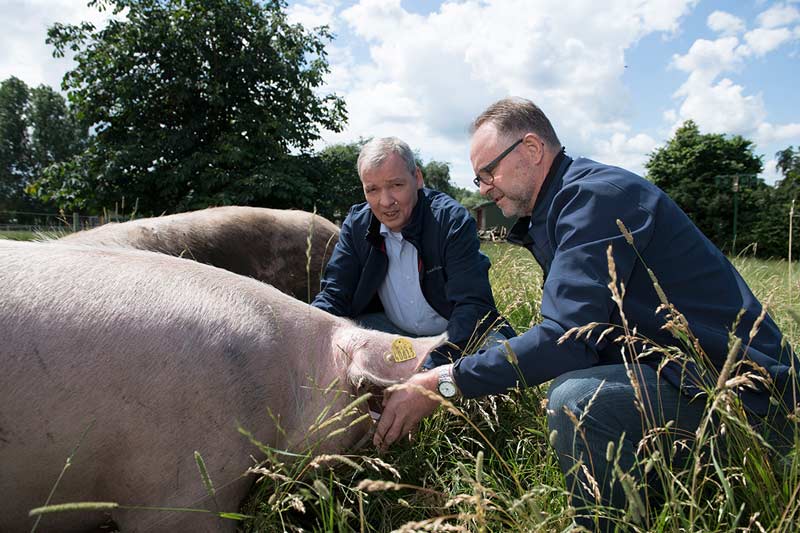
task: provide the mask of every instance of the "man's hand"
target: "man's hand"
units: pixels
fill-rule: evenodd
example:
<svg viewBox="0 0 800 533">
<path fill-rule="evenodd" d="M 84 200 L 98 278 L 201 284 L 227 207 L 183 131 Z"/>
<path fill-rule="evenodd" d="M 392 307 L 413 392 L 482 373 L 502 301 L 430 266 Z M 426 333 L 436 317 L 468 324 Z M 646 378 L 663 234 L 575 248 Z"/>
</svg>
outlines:
<svg viewBox="0 0 800 533">
<path fill-rule="evenodd" d="M 380 449 L 384 451 L 397 440 L 415 431 L 421 419 L 431 414 L 436 409 L 440 402 L 425 395 L 412 386 L 415 385 L 424 388 L 438 396 L 438 373 L 435 369 L 430 371 L 416 374 L 406 381 L 405 385 L 411 385 L 384 395 L 383 410 L 376 429 L 373 442 Z"/>
</svg>

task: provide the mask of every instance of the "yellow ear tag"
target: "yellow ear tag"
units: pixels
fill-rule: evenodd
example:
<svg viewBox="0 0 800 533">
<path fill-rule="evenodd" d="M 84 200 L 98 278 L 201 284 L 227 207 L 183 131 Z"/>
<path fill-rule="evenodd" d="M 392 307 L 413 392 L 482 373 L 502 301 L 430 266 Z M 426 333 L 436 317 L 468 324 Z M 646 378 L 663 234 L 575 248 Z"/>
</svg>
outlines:
<svg viewBox="0 0 800 533">
<path fill-rule="evenodd" d="M 406 338 L 398 338 L 393 341 L 391 351 L 392 357 L 395 362 L 398 363 L 416 358 L 416 354 L 410 340 Z"/>
</svg>

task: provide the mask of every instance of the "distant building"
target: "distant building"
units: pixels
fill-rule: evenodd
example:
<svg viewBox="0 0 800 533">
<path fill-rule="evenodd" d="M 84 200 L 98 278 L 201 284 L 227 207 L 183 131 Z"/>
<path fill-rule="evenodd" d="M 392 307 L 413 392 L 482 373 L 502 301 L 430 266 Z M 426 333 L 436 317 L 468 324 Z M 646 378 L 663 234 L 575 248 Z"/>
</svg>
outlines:
<svg viewBox="0 0 800 533">
<path fill-rule="evenodd" d="M 506 235 L 516 221 L 516 218 L 508 218 L 503 215 L 501 211 L 494 202 L 490 200 L 476 206 L 473 210 L 477 223 L 478 231 L 482 234 L 491 232 L 493 235 L 502 236 Z"/>
</svg>

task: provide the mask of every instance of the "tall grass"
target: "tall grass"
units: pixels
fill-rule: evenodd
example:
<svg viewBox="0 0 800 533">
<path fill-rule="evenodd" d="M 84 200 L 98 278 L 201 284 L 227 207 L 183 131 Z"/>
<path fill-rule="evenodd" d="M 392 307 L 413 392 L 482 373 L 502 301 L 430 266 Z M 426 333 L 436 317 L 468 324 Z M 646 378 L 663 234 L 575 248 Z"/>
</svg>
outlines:
<svg viewBox="0 0 800 533">
<path fill-rule="evenodd" d="M 707 392 L 707 415 L 695 435 L 673 435 L 651 422 L 643 440 L 640 467 L 667 488 L 662 502 L 654 505 L 641 497 L 644 488 L 619 468 L 614 475 L 630 495 L 628 507 L 620 513 L 599 506 L 576 510 L 569 506 L 569 493 L 550 444 L 546 419 L 545 386 L 516 390 L 505 395 L 448 404 L 423 422 L 413 441 L 402 442 L 380 457 L 370 445 L 348 455 L 287 454 L 252 442 L 268 459 L 251 470 L 258 483 L 237 519 L 245 531 L 387 532 L 392 531 L 563 531 L 571 528 L 575 514 L 609 517 L 624 531 L 699 532 L 769 531 L 780 532 L 800 531 L 800 461 L 793 451 L 784 462 L 748 423 L 735 391 L 749 375 L 732 373 L 729 366 Z M 490 278 L 498 308 L 520 334 L 539 322 L 542 278 L 538 267 L 526 250 L 502 244 L 484 244 L 483 249 L 493 261 Z M 799 304 L 787 287 L 787 263 L 739 257 L 733 261 L 761 301 L 771 301 L 770 312 L 791 344 L 798 345 L 798 325 L 792 316 Z M 689 457 L 681 467 L 669 467 L 678 452 Z M 608 457 L 618 458 L 620 451 L 616 443 L 608 446 Z M 622 341 L 631 341 L 635 333 L 621 330 Z M 670 310 L 679 326 L 677 310 Z M 665 355 L 676 357 L 673 349 Z"/>
<path fill-rule="evenodd" d="M 424 420 L 413 441 L 399 443 L 381 458 L 369 447 L 342 460 L 323 461 L 318 468 L 293 467 L 278 481 L 274 472 L 264 478 L 246 513 L 259 515 L 246 529 L 254 531 L 509 531 L 559 531 L 570 528 L 576 513 L 611 517 L 622 531 L 704 532 L 800 530 L 800 462 L 792 452 L 785 463 L 748 423 L 734 389 L 742 383 L 726 381 L 708 392 L 707 417 L 696 435 L 671 436 L 656 425 L 651 425 L 642 444 L 642 468 L 668 488 L 663 502 L 655 506 L 636 496 L 645 487 L 630 485 L 630 506 L 621 514 L 601 507 L 575 510 L 569 507 L 569 494 L 549 442 L 544 401 L 546 386 L 534 387 L 476 401 L 463 401 Z M 504 244 L 484 244 L 482 249 L 493 261 L 490 277 L 497 305 L 519 334 L 539 322 L 542 280 L 540 270 L 527 251 Z M 787 290 L 787 263 L 739 257 L 732 260 L 761 301 L 770 301 L 770 312 L 792 345 L 798 344 L 798 325 L 792 316 L 799 304 Z M 669 467 L 677 452 L 688 453 L 689 461 L 681 468 Z M 633 485 L 634 481 L 619 470 L 616 478 Z M 619 448 L 610 444 L 608 454 L 619 455 Z"/>
<path fill-rule="evenodd" d="M 50 240 L 62 237 L 71 232 L 63 231 L 2 231 L 0 234 L 0 239 L 22 241 L 31 241 Z"/>
</svg>

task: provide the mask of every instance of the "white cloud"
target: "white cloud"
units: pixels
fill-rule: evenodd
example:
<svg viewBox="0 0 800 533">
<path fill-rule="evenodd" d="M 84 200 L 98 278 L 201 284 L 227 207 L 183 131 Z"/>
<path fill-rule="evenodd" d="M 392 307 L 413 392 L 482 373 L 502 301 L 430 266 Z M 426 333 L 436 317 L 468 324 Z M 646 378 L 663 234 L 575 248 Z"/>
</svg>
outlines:
<svg viewBox="0 0 800 533">
<path fill-rule="evenodd" d="M 715 11 L 710 14 L 707 20 L 707 24 L 710 29 L 725 36 L 735 35 L 743 31 L 745 28 L 744 22 L 740 18 L 723 11 Z"/>
<path fill-rule="evenodd" d="M 609 139 L 598 141 L 595 146 L 595 151 L 589 156 L 605 163 L 622 167 L 644 176 L 645 170 L 644 165 L 648 159 L 649 155 L 659 144 L 647 134 L 639 134 L 629 137 L 624 133 L 619 132 L 613 134 Z"/>
<path fill-rule="evenodd" d="M 789 141 L 800 139 L 800 124 L 796 123 L 792 123 L 780 125 L 775 125 L 765 122 L 758 126 L 757 133 L 757 142 L 760 144 L 766 144 Z"/>
<path fill-rule="evenodd" d="M 696 40 L 685 55 L 674 55 L 672 64 L 678 69 L 689 73 L 695 79 L 710 83 L 721 73 L 739 68 L 742 64 L 743 57 L 739 51 L 741 48 L 738 38 L 733 36 L 716 39 L 712 41 L 704 39 Z"/>
<path fill-rule="evenodd" d="M 321 26 L 327 26 L 332 30 L 336 30 L 336 23 L 335 12 L 340 4 L 340 0 L 307 0 L 303 3 L 295 3 L 287 7 L 287 17 L 289 22 L 293 24 L 299 23 L 308 28 L 315 28 Z"/>
<path fill-rule="evenodd" d="M 593 1 L 542 0 L 533 11 L 528 0 L 443 2 L 437 11 L 423 16 L 407 11 L 399 0 L 362 0 L 341 12 L 340 23 L 348 28 L 355 39 L 367 46 L 369 61 L 358 66 L 353 63 L 341 64 L 331 56 L 332 74 L 338 92 L 346 98 L 350 120 L 345 132 L 325 137 L 330 142 L 387 134 L 402 136 L 425 157 L 452 162 L 454 178 L 464 187 L 472 175 L 468 165 L 468 124 L 482 109 L 498 98 L 513 94 L 531 98 L 547 112 L 571 153 L 604 153 L 615 161 L 633 161 L 639 136 L 628 133 L 630 97 L 622 80 L 625 64 L 625 51 L 647 35 L 658 32 L 671 33 L 678 30 L 680 20 L 696 1 L 659 0 L 645 3 L 634 0 L 612 0 L 599 9 Z M 610 139 L 598 150 L 597 138 Z M 626 142 L 615 140 L 615 134 L 624 134 Z"/>
<path fill-rule="evenodd" d="M 764 102 L 760 95 L 745 95 L 743 87 L 734 83 L 726 77 L 713 86 L 691 79 L 681 87 L 675 95 L 685 97 L 678 113 L 679 122 L 689 119 L 696 121 L 702 130 L 717 133 L 737 133 L 744 134 L 752 132 L 766 117 Z"/>
<path fill-rule="evenodd" d="M 778 4 L 771 7 L 758 15 L 757 20 L 758 25 L 765 28 L 776 28 L 788 25 L 799 20 L 800 20 L 800 12 L 796 7 L 786 4 Z"/>
<path fill-rule="evenodd" d="M 697 39 L 686 54 L 673 56 L 672 66 L 689 74 L 687 79 L 673 95 L 680 103 L 679 108 L 664 114 L 665 120 L 672 123 L 673 130 L 685 120 L 692 119 L 704 130 L 719 133 L 739 134 L 756 138 L 756 142 L 760 145 L 797 138 L 800 134 L 797 124 L 772 125 L 766 122 L 767 115 L 766 106 L 761 94 L 747 94 L 746 88 L 726 77 L 717 81 L 725 73 L 741 71 L 752 58 L 759 58 L 773 52 L 786 43 L 798 37 L 797 32 L 780 26 L 800 18 L 800 13 L 792 6 L 780 4 L 763 11 L 757 18 L 758 27 L 745 33 L 742 40 L 732 35 L 724 36 L 715 40 Z M 732 22 L 721 12 L 715 12 L 709 18 L 709 27 L 722 31 L 732 26 Z"/>
<path fill-rule="evenodd" d="M 14 75 L 32 86 L 44 83 L 58 90 L 64 72 L 72 67 L 73 63 L 70 57 L 56 59 L 52 57 L 53 48 L 45 43 L 47 28 L 56 22 L 77 24 L 82 21 L 89 21 L 100 28 L 111 14 L 109 11 L 101 12 L 94 8 L 88 8 L 86 0 L 6 0 L 3 6 L 3 15 L 0 19 L 0 49 L 6 52 L 0 56 L 0 81 Z"/>
<path fill-rule="evenodd" d="M 776 49 L 793 38 L 793 32 L 785 28 L 772 29 L 762 28 L 757 29 L 750 31 L 745 34 L 745 40 L 749 49 L 757 56 L 762 56 Z"/>
</svg>

